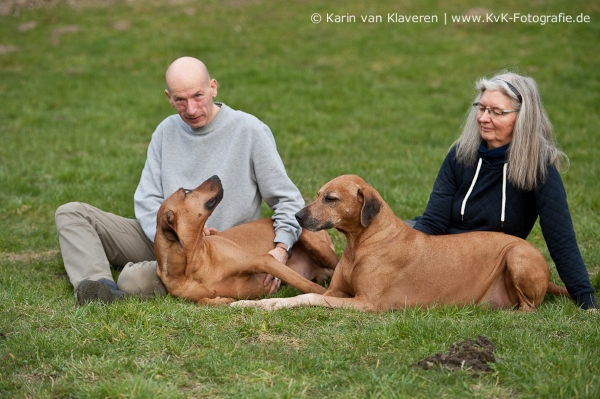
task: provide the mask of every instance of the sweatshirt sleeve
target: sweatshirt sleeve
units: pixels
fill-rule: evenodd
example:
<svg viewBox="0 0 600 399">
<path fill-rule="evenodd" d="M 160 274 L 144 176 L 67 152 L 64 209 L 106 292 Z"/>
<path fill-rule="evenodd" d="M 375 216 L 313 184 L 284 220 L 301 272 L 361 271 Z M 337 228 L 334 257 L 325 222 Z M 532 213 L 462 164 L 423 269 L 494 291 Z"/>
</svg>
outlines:
<svg viewBox="0 0 600 399">
<path fill-rule="evenodd" d="M 453 200 L 457 192 L 458 187 L 454 171 L 456 165 L 455 156 L 455 149 L 453 148 L 447 155 L 441 167 L 434 184 L 429 200 L 424 213 L 416 222 L 414 229 L 430 235 L 437 235 L 448 234 L 451 221 L 452 208 Z"/>
<path fill-rule="evenodd" d="M 264 201 L 274 212 L 272 218 L 276 236 L 274 242 L 281 242 L 291 247 L 294 245 L 302 231 L 294 215 L 304 206 L 304 201 L 299 191 L 287 174 L 282 160 L 277 150 L 275 140 L 270 130 L 266 125 L 262 123 L 252 143 L 252 165 L 258 188 Z"/>
<path fill-rule="evenodd" d="M 552 165 L 548 170 L 547 181 L 536 190 L 536 202 L 540 219 L 540 224 L 550 255 L 556 266 L 559 276 L 564 283 L 572 299 L 584 309 L 597 308 L 597 303 L 594 294 L 594 289 L 591 282 L 577 243 L 572 221 L 568 206 L 566 194 L 559 171 Z"/>
<path fill-rule="evenodd" d="M 134 195 L 134 208 L 136 217 L 147 237 L 153 242 L 156 232 L 156 216 L 159 208 L 164 200 L 164 197 L 161 174 L 162 166 L 161 168 L 162 159 L 160 150 L 162 145 L 162 134 L 160 133 L 161 125 L 159 126 L 153 135 L 148 149 L 146 162 L 142 172 L 139 184 Z"/>
</svg>

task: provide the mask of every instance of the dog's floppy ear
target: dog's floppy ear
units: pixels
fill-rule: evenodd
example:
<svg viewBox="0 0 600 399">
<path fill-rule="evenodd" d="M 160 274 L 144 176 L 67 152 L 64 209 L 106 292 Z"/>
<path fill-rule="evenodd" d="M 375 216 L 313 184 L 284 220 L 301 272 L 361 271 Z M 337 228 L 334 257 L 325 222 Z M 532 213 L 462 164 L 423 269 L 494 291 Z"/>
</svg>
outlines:
<svg viewBox="0 0 600 399">
<path fill-rule="evenodd" d="M 165 212 L 159 220 L 160 227 L 165 237 L 170 241 L 174 241 L 178 242 L 182 246 L 183 246 L 181 241 L 174 227 L 176 217 L 173 211 L 169 210 L 170 211 Z"/>
<path fill-rule="evenodd" d="M 368 188 L 359 188 L 357 193 L 360 201 L 362 198 L 363 205 L 361 211 L 361 225 L 366 228 L 379 212 L 382 206 L 381 202 L 377 197 L 373 195 L 372 189 Z"/>
</svg>

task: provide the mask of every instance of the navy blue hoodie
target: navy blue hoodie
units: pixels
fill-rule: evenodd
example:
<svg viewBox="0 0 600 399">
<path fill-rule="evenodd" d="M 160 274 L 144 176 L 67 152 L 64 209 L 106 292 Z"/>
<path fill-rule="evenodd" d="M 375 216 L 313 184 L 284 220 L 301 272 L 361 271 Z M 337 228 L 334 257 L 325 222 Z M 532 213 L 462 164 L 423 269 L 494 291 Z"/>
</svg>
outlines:
<svg viewBox="0 0 600 399">
<path fill-rule="evenodd" d="M 424 214 L 416 220 L 415 229 L 430 235 L 453 234 L 475 231 L 489 231 L 502 232 L 526 239 L 539 216 L 541 229 L 549 251 L 559 275 L 573 299 L 584 309 L 597 307 L 594 291 L 578 246 L 567 202 L 565 190 L 558 170 L 553 166 L 549 167 L 546 181 L 542 183 L 533 191 L 524 191 L 507 182 L 504 222 L 501 221 L 503 193 L 503 171 L 508 145 L 490 150 L 483 143 L 478 152 L 482 162 L 478 176 L 464 207 L 464 214 L 461 214 L 464 199 L 472 184 L 476 173 L 477 165 L 465 167 L 456 161 L 456 147 L 450 150 L 441 167 Z"/>
</svg>

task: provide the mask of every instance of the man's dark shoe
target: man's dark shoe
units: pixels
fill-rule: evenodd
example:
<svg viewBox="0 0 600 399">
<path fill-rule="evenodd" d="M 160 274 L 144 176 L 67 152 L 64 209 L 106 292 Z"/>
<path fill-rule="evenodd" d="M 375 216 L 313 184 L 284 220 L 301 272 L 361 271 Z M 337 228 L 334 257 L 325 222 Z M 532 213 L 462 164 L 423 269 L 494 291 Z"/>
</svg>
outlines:
<svg viewBox="0 0 600 399">
<path fill-rule="evenodd" d="M 110 302 L 122 298 L 125 294 L 123 291 L 119 290 L 115 282 L 107 279 L 102 279 L 97 281 L 87 280 L 82 281 L 77 288 L 76 293 L 77 300 L 80 305 L 93 301 Z"/>
</svg>

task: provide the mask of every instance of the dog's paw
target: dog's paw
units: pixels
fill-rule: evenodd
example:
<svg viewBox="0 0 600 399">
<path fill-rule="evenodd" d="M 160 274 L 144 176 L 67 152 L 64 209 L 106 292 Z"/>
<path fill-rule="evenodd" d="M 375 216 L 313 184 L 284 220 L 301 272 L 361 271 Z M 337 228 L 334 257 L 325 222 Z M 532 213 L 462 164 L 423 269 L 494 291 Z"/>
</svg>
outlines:
<svg viewBox="0 0 600 399">
<path fill-rule="evenodd" d="M 211 298 L 203 298 L 198 301 L 198 305 L 207 305 L 212 306 L 227 305 L 235 301 L 235 299 L 233 298 L 227 297 L 223 297 L 217 296 L 219 297 Z"/>
<path fill-rule="evenodd" d="M 235 307 L 239 307 L 256 308 L 266 310 L 273 310 L 280 309 L 279 302 L 279 298 L 270 298 L 272 299 L 254 300 L 242 300 L 231 303 L 230 306 Z"/>
<path fill-rule="evenodd" d="M 256 301 L 250 300 L 241 300 L 233 302 L 229 305 L 232 307 L 256 307 L 255 305 Z"/>
</svg>

